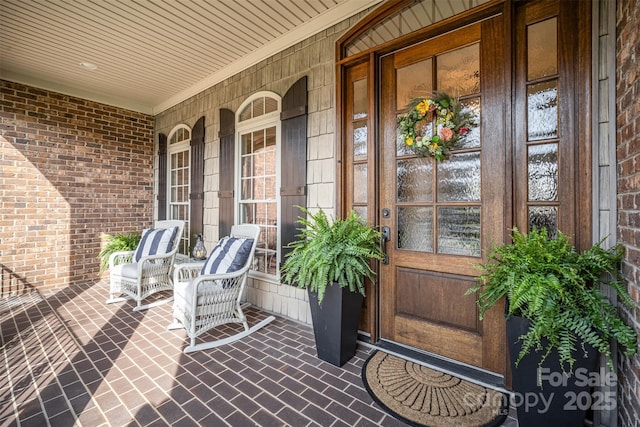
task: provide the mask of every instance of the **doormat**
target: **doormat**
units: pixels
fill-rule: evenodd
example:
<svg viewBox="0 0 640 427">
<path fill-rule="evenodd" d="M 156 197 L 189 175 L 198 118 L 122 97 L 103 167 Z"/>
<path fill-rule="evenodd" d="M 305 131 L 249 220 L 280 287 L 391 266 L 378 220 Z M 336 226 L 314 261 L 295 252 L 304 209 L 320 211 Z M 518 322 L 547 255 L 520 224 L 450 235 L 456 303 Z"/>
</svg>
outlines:
<svg viewBox="0 0 640 427">
<path fill-rule="evenodd" d="M 508 411 L 508 396 L 501 392 L 490 389 L 377 350 L 364 364 L 362 374 L 364 385 L 373 399 L 389 413 L 395 417 L 413 426 L 443 427 L 498 426 L 505 421 Z"/>
</svg>

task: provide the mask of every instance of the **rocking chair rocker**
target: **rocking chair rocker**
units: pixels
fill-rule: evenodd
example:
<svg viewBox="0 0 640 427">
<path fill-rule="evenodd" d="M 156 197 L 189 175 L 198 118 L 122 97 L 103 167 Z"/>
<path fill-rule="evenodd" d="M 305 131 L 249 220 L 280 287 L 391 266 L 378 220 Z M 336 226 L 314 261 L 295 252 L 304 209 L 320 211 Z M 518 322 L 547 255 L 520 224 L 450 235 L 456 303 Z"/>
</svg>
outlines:
<svg viewBox="0 0 640 427">
<path fill-rule="evenodd" d="M 272 315 L 250 328 L 240 303 L 260 233 L 260 227 L 252 224 L 233 225 L 231 235 L 220 240 L 207 259 L 206 263 L 187 263 L 178 265 L 174 273 L 174 295 L 173 322 L 168 329 L 185 328 L 191 344 L 184 349 L 184 353 L 213 348 L 238 340 L 247 336 L 276 319 Z M 198 344 L 195 344 L 196 337 L 213 328 L 228 323 L 235 323 L 244 325 L 244 331 L 225 338 Z"/>
</svg>

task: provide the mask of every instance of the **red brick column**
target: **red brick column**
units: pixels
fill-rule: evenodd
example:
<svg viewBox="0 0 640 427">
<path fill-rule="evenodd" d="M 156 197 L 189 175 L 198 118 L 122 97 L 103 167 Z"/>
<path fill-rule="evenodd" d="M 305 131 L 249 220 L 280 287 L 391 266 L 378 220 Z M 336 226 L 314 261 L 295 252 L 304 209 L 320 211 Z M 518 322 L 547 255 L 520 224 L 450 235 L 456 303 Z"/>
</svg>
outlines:
<svg viewBox="0 0 640 427">
<path fill-rule="evenodd" d="M 151 224 L 153 205 L 153 117 L 147 115 L 6 81 L 0 81 L 0 242 L 1 296 L 36 288 L 59 288 L 73 283 L 95 281 L 97 277 L 102 234 L 136 230 Z"/>
<path fill-rule="evenodd" d="M 634 326 L 640 336 L 640 151 L 640 0 L 618 0 L 617 5 L 616 75 L 617 163 L 617 198 L 618 220 L 617 239 L 625 245 L 626 251 L 622 269 L 629 291 L 636 304 L 635 309 L 623 309 L 627 321 Z M 640 427 L 640 356 L 636 356 L 631 359 L 621 356 L 619 362 L 619 425 Z"/>
</svg>

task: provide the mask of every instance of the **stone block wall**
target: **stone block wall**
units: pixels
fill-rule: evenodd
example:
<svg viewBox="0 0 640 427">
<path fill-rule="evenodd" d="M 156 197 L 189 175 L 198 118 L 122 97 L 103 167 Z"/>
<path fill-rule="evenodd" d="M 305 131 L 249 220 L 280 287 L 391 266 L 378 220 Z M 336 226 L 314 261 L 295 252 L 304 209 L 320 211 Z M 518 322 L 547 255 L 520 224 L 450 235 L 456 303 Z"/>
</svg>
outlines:
<svg viewBox="0 0 640 427">
<path fill-rule="evenodd" d="M 0 254 L 2 296 L 38 289 L 64 287 L 74 283 L 95 281 L 98 277 L 99 262 L 97 256 L 101 249 L 103 233 L 138 231 L 152 223 L 153 171 L 153 120 L 151 116 L 6 81 L 0 81 Z"/>
<path fill-rule="evenodd" d="M 629 324 L 632 324 L 640 336 L 640 150 L 640 0 L 618 0 L 616 15 L 617 36 L 616 49 L 616 101 L 617 133 L 616 138 L 617 172 L 617 200 L 618 218 L 617 238 L 625 247 L 626 252 L 622 267 L 622 271 L 630 294 L 635 303 L 635 308 L 621 308 Z M 619 416 L 618 425 L 640 427 L 640 355 L 630 358 L 619 355 L 619 385 L 618 392 Z"/>
</svg>

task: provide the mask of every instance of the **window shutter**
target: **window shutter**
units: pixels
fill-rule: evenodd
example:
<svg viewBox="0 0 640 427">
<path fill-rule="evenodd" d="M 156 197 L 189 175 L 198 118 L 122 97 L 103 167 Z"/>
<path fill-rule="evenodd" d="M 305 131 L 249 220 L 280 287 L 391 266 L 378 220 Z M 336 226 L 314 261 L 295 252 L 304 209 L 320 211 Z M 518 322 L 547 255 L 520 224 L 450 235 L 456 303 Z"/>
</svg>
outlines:
<svg viewBox="0 0 640 427">
<path fill-rule="evenodd" d="M 191 155 L 191 162 L 190 183 L 191 187 L 190 198 L 190 215 L 189 228 L 191 237 L 203 233 L 203 209 L 204 187 L 204 160 L 205 136 L 204 115 L 195 124 L 192 129 L 190 145 Z"/>
<path fill-rule="evenodd" d="M 307 77 L 305 76 L 296 82 L 287 92 L 282 100 L 281 121 L 281 187 L 280 191 L 281 205 L 281 260 L 285 260 L 285 255 L 291 250 L 285 246 L 295 240 L 297 233 L 297 220 L 301 213 L 297 206 L 306 207 L 307 151 Z"/>
<path fill-rule="evenodd" d="M 229 236 L 234 220 L 234 196 L 233 192 L 234 188 L 235 150 L 235 114 L 230 109 L 220 109 L 220 122 L 219 141 L 220 139 L 219 190 L 218 194 L 219 200 L 219 237 Z"/>
<path fill-rule="evenodd" d="M 157 207 L 158 211 L 157 220 L 163 220 L 167 219 L 167 148 L 167 136 L 161 133 L 158 136 L 159 140 L 158 157 L 158 190 L 157 199 L 158 203 Z"/>
</svg>

